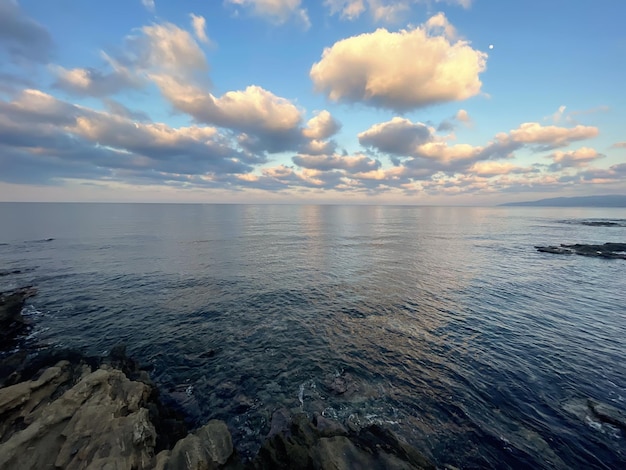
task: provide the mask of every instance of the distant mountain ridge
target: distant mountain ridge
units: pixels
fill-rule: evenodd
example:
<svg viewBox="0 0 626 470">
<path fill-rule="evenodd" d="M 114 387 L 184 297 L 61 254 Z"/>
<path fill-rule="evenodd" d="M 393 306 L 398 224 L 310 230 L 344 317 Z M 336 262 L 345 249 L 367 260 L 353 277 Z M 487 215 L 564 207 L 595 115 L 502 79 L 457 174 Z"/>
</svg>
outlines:
<svg viewBox="0 0 626 470">
<path fill-rule="evenodd" d="M 515 202 L 502 204 L 499 206 L 524 206 L 547 207 L 622 207 L 626 208 L 626 195 L 605 195 L 602 196 L 568 197 L 562 197 L 542 199 L 534 201 Z"/>
</svg>

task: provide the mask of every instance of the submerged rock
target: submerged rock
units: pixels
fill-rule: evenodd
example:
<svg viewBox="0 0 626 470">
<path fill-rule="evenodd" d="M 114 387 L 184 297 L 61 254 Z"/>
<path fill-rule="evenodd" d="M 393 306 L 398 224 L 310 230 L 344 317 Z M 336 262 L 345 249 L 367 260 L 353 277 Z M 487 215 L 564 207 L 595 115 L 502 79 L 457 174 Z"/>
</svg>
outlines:
<svg viewBox="0 0 626 470">
<path fill-rule="evenodd" d="M 614 259 L 626 259 L 626 243 L 606 243 L 602 245 L 586 244 L 562 244 L 559 246 L 534 246 L 538 250 L 536 251 L 557 254 L 575 254 L 584 256 Z"/>
<path fill-rule="evenodd" d="M 262 446 L 257 456 L 249 465 L 255 469 L 332 469 L 337 470 L 361 468 L 366 469 L 435 469 L 433 465 L 417 451 L 397 438 L 389 431 L 377 425 L 371 425 L 356 432 L 347 431 L 340 425 L 332 425 L 325 419 L 320 422 L 319 417 L 312 421 L 303 413 L 292 418 L 288 429 L 271 435 Z M 275 428 L 284 427 L 284 411 L 278 414 L 282 423 Z"/>
<path fill-rule="evenodd" d="M 0 342 L 3 348 L 10 348 L 28 329 L 29 324 L 21 313 L 27 299 L 37 294 L 36 289 L 31 286 L 15 289 L 9 292 L 4 293 L 0 293 Z"/>
<path fill-rule="evenodd" d="M 599 420 L 621 428 L 621 429 L 626 431 L 626 413 L 613 406 L 595 401 L 596 400 L 588 399 L 587 404 L 589 408 Z"/>
</svg>

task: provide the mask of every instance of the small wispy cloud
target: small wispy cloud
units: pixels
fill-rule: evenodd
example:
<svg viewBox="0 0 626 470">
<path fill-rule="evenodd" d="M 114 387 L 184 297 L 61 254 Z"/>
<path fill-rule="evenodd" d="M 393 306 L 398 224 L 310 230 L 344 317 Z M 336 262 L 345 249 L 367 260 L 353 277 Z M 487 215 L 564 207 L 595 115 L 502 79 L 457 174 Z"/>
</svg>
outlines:
<svg viewBox="0 0 626 470">
<path fill-rule="evenodd" d="M 141 0 L 143 5 L 147 10 L 151 12 L 155 12 L 155 1 L 153 0 Z"/>
</svg>

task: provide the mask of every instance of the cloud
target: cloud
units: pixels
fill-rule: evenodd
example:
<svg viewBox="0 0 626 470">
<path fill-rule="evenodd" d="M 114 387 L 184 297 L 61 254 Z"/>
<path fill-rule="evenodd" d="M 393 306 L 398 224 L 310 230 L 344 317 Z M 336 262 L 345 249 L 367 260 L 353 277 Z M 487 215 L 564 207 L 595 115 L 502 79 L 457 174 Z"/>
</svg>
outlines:
<svg viewBox="0 0 626 470">
<path fill-rule="evenodd" d="M 524 124 L 508 133 L 499 133 L 483 147 L 463 143 L 455 144 L 449 143 L 454 135 L 442 136 L 437 135 L 434 129 L 422 123 L 414 123 L 407 119 L 397 117 L 389 121 L 374 125 L 358 135 L 361 145 L 390 156 L 392 162 L 395 166 L 407 169 L 401 174 L 408 178 L 428 179 L 438 172 L 449 175 L 460 173 L 473 174 L 485 177 L 507 174 L 536 171 L 535 169 L 520 167 L 508 162 L 496 162 L 514 158 L 514 153 L 525 147 L 533 149 L 554 148 L 567 145 L 573 141 L 593 137 L 598 129 L 579 126 L 572 128 L 565 128 L 553 126 L 543 127 L 535 123 L 528 125 Z M 572 152 L 556 152 L 553 156 L 555 163 L 548 168 L 552 171 L 559 171 L 567 166 L 572 166 L 572 161 L 576 160 L 580 164 L 600 157 L 597 153 L 591 153 L 590 149 L 585 148 Z M 460 112 L 454 117 L 469 120 L 467 113 Z"/>
<path fill-rule="evenodd" d="M 543 126 L 537 122 L 522 123 L 520 127 L 509 132 L 510 139 L 515 142 L 526 144 L 537 144 L 540 149 L 552 149 L 560 147 L 564 147 L 575 141 L 590 139 L 597 136 L 599 132 L 597 127 L 578 125 L 572 128 L 568 128 L 555 126 Z"/>
<path fill-rule="evenodd" d="M 554 163 L 550 167 L 554 171 L 565 168 L 572 167 L 582 167 L 593 161 L 604 157 L 604 155 L 598 153 L 595 149 L 587 147 L 583 147 L 576 150 L 568 151 L 557 151 L 546 157 L 552 159 Z"/>
<path fill-rule="evenodd" d="M 110 98 L 106 98 L 102 100 L 104 104 L 109 113 L 123 117 L 134 121 L 138 121 L 142 122 L 146 121 L 150 121 L 149 116 L 145 113 L 141 111 L 136 111 L 130 109 L 124 105 Z"/>
<path fill-rule="evenodd" d="M 187 76 L 195 72 L 208 70 L 208 65 L 204 54 L 197 43 L 189 32 L 171 23 L 165 23 L 141 27 L 141 35 L 127 37 L 126 56 L 118 59 L 125 65 L 132 66 L 144 70 L 153 70 L 166 71 L 170 74 L 178 76 Z"/>
<path fill-rule="evenodd" d="M 392 32 L 382 28 L 375 31 L 341 40 L 324 50 L 321 60 L 311 67 L 310 76 L 317 91 L 325 93 L 331 100 L 352 103 L 361 103 L 371 106 L 402 112 L 444 102 L 463 100 L 479 94 L 482 84 L 478 76 L 486 67 L 486 54 L 474 49 L 465 41 L 452 41 L 444 35 L 437 34 L 428 23 L 411 30 Z M 437 23 L 442 23 L 445 18 L 441 14 L 434 17 Z"/>
<path fill-rule="evenodd" d="M 306 127 L 303 131 L 303 134 L 308 138 L 318 140 L 326 139 L 337 133 L 341 129 L 341 124 L 333 118 L 331 114 L 327 110 L 323 110 L 309 120 Z"/>
<path fill-rule="evenodd" d="M 376 170 L 381 166 L 379 161 L 370 158 L 362 154 L 352 156 L 333 154 L 335 155 L 302 155 L 294 156 L 292 159 L 295 164 L 303 168 L 325 171 L 338 169 L 345 170 L 350 173 L 366 172 Z"/>
<path fill-rule="evenodd" d="M 291 19 L 297 19 L 307 30 L 311 25 L 307 10 L 301 7 L 301 0 L 225 0 L 226 3 L 242 7 L 250 11 L 252 15 L 262 18 L 274 24 L 280 25 L 285 23 Z"/>
<path fill-rule="evenodd" d="M 153 0 L 141 0 L 143 6 L 149 11 L 153 13 L 155 12 L 155 1 Z"/>
<path fill-rule="evenodd" d="M 399 156 L 407 156 L 414 155 L 420 146 L 433 140 L 433 134 L 434 130 L 422 123 L 414 123 L 407 119 L 398 117 L 395 117 L 390 121 L 373 125 L 371 128 L 358 134 L 359 143 L 365 147 L 374 148 L 381 152 Z"/>
<path fill-rule="evenodd" d="M 301 111 L 287 99 L 279 97 L 256 85 L 249 86 L 244 90 L 227 92 L 219 98 L 199 88 L 165 75 L 155 75 L 151 77 L 159 87 L 162 93 L 172 104 L 175 108 L 190 115 L 199 122 L 236 130 L 252 135 L 248 137 L 249 146 L 274 152 L 293 149 L 302 139 L 299 127 L 302 117 Z"/>
<path fill-rule="evenodd" d="M 412 4 L 427 4 L 432 0 L 325 0 L 324 4 L 328 9 L 330 15 L 339 15 L 341 19 L 350 20 L 355 20 L 368 9 L 374 21 L 383 22 L 394 22 L 401 18 L 401 14 L 409 11 Z M 472 0 L 436 0 L 437 3 L 442 2 L 461 6 L 467 9 L 471 6 Z"/>
<path fill-rule="evenodd" d="M 505 162 L 481 161 L 473 164 L 468 170 L 469 173 L 484 177 L 489 177 L 517 173 L 521 173 L 536 172 L 537 170 L 530 168 L 526 168 L 520 167 L 511 163 Z"/>
<path fill-rule="evenodd" d="M 459 122 L 463 124 L 467 127 L 472 127 L 473 122 L 467 111 L 461 108 L 455 115 L 447 119 L 445 119 L 437 126 L 437 131 L 452 131 L 456 129 Z"/>
<path fill-rule="evenodd" d="M 166 182 L 183 180 L 189 182 L 192 177 L 206 182 L 217 175 L 249 173 L 257 165 L 266 163 L 265 157 L 237 149 L 229 137 L 213 127 L 194 126 L 173 128 L 164 124 L 147 122 L 140 123 L 118 114 L 112 114 L 70 104 L 38 90 L 27 90 L 11 102 L 0 101 L 0 152 L 4 155 L 20 155 L 32 172 L 38 173 L 37 164 L 42 166 L 42 178 L 55 178 L 78 177 L 67 168 L 79 168 L 80 177 L 95 179 L 104 177 L 126 181 L 138 179 Z M 3 156 L 4 165 L 10 165 L 11 160 Z"/>
<path fill-rule="evenodd" d="M 360 16 L 366 9 L 365 0 L 325 0 L 324 5 L 328 7 L 331 15 L 339 14 L 342 19 L 354 20 Z"/>
<path fill-rule="evenodd" d="M 455 119 L 461 122 L 468 124 L 472 122 L 472 120 L 469 115 L 467 111 L 463 109 L 461 109 L 455 114 Z"/>
<path fill-rule="evenodd" d="M 0 5 L 0 52 L 4 51 L 8 56 L 11 62 L 20 64 L 25 61 L 44 63 L 49 62 L 53 48 L 52 38 L 48 30 L 24 13 L 16 1 L 12 0 L 1 0 Z"/>
<path fill-rule="evenodd" d="M 611 148 L 626 148 L 626 141 L 622 142 L 617 142 L 611 145 Z"/>
<path fill-rule="evenodd" d="M 196 15 L 192 13 L 190 16 L 193 29 L 196 36 L 200 41 L 208 44 L 210 41 L 206 33 L 206 19 L 202 16 Z"/>
<path fill-rule="evenodd" d="M 368 0 L 370 11 L 372 16 L 375 21 L 379 22 L 392 23 L 397 21 L 403 13 L 405 13 L 411 9 L 408 1 L 394 1 L 392 2 L 380 0 Z"/>
<path fill-rule="evenodd" d="M 54 67 L 53 69 L 57 77 L 54 86 L 75 95 L 101 97 L 111 95 L 127 89 L 138 89 L 144 86 L 144 81 L 138 76 L 103 52 L 102 55 L 108 64 L 111 71 L 106 72 L 93 68 L 76 68 L 69 70 L 59 66 Z"/>
</svg>

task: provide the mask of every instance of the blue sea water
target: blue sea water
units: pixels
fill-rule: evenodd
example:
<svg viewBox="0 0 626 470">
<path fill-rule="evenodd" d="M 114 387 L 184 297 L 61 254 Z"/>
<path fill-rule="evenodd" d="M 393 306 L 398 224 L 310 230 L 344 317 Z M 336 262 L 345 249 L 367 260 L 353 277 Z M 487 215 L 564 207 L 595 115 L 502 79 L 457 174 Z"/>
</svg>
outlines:
<svg viewBox="0 0 626 470">
<path fill-rule="evenodd" d="M 25 311 L 36 323 L 34 339 L 56 346 L 79 348 L 90 354 L 104 354 L 117 343 L 126 342 L 129 354 L 152 367 L 152 375 L 167 399 L 179 404 L 196 424 L 215 418 L 226 420 L 241 454 L 253 455 L 267 433 L 272 412 L 282 406 L 294 412 L 319 413 L 352 427 L 376 422 L 387 426 L 438 464 L 465 468 L 626 468 L 626 431 L 598 420 L 585 404 L 588 397 L 626 411 L 626 261 L 538 253 L 534 244 L 626 242 L 626 213 L 625 209 L 504 208 L 377 206 L 99 204 L 4 204 L 0 205 L 0 270 L 22 270 L 20 274 L 0 277 L 0 291 L 30 283 L 40 290 Z M 586 221 L 616 221 L 614 226 L 589 226 Z"/>
</svg>

